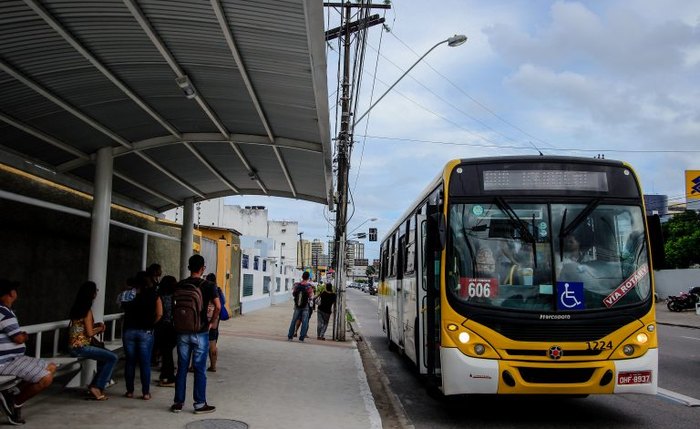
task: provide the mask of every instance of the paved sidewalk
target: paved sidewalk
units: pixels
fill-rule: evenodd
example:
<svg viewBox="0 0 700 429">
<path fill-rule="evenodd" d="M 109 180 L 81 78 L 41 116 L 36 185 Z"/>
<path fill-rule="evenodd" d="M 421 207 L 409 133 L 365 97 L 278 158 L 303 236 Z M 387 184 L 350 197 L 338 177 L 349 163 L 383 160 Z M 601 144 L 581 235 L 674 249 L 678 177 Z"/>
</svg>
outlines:
<svg viewBox="0 0 700 429">
<path fill-rule="evenodd" d="M 673 312 L 668 310 L 665 301 L 661 301 L 656 304 L 657 322 L 664 325 L 670 325 L 687 327 L 700 329 L 700 315 L 696 314 L 695 310 L 688 310 L 681 312 Z"/>
<path fill-rule="evenodd" d="M 179 415 L 169 412 L 174 392 L 174 388 L 150 387 L 153 398 L 149 401 L 137 400 L 141 389 L 136 373 L 136 399 L 128 399 L 121 396 L 125 391 L 122 373 L 114 374 L 118 384 L 108 389 L 109 400 L 104 402 L 84 400 L 84 390 L 62 389 L 57 386 L 29 402 L 22 411 L 27 421 L 26 428 L 130 428 L 138 427 L 161 428 L 182 428 L 189 423 L 211 419 L 227 419 L 242 422 L 255 429 L 290 428 L 381 429 L 381 422 L 366 380 L 359 353 L 350 334 L 344 343 L 316 340 L 316 312 L 313 317 L 305 343 L 287 341 L 286 335 L 292 313 L 291 301 L 223 322 L 220 331 L 217 373 L 208 373 L 207 400 L 218 408 L 214 414 L 198 415 L 192 414 L 192 375 L 188 379 L 187 403 Z M 159 372 L 153 367 L 152 376 L 156 380 Z M 202 427 L 246 427 L 215 425 Z M 0 421 L 6 421 L 5 417 L 0 415 Z"/>
</svg>

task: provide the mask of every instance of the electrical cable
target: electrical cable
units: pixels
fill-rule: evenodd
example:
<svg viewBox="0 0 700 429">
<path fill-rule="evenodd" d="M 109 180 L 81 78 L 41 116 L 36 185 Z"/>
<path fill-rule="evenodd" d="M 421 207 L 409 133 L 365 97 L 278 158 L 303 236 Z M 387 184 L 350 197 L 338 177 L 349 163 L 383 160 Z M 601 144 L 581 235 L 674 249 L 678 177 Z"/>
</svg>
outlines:
<svg viewBox="0 0 700 429">
<path fill-rule="evenodd" d="M 530 138 L 538 141 L 546 145 L 551 148 L 555 148 L 556 146 L 531 134 L 514 124 L 508 121 L 465 91 L 436 69 L 430 65 L 429 61 L 425 61 L 426 65 L 461 93 L 468 98 L 478 106 L 486 111 L 504 123 L 510 126 Z M 408 49 L 416 55 L 418 55 L 415 51 L 391 31 L 391 35 Z"/>
</svg>

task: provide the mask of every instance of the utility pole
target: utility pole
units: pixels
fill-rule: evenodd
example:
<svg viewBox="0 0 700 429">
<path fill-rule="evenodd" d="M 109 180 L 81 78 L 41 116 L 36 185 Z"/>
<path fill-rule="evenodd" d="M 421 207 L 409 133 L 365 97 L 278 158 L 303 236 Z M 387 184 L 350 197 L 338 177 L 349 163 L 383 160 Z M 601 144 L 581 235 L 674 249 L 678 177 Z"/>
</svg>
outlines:
<svg viewBox="0 0 700 429">
<path fill-rule="evenodd" d="M 348 193 L 348 181 L 353 134 L 351 112 L 352 103 L 350 99 L 350 76 L 351 34 L 357 31 L 365 31 L 370 26 L 383 23 L 384 19 L 377 16 L 370 16 L 352 23 L 352 8 L 380 8 L 387 9 L 392 7 L 388 4 L 378 5 L 359 3 L 324 3 L 325 6 L 343 8 L 341 26 L 326 32 L 326 41 L 338 37 L 343 37 L 343 61 L 341 111 L 341 125 L 338 140 L 337 157 L 338 161 L 337 180 L 337 205 L 335 229 L 335 246 L 333 254 L 333 264 L 336 270 L 335 286 L 337 294 L 336 312 L 333 325 L 333 338 L 337 341 L 345 341 L 346 326 L 345 311 L 345 257 Z"/>
<path fill-rule="evenodd" d="M 303 232 L 296 233 L 299 237 L 298 254 L 299 257 L 297 265 L 299 267 L 301 267 L 302 271 L 304 270 L 304 266 L 303 245 Z"/>
</svg>

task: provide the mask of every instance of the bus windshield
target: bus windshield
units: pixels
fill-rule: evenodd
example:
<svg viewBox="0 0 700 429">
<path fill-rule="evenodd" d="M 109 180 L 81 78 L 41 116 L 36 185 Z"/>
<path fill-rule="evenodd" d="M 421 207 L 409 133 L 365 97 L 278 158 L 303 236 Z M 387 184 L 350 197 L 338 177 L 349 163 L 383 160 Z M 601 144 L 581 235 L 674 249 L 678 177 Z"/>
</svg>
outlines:
<svg viewBox="0 0 700 429">
<path fill-rule="evenodd" d="M 500 198 L 489 202 L 451 205 L 449 211 L 449 234 L 447 252 L 447 289 L 453 298 L 470 305 L 550 312 L 575 311 L 614 308 L 640 303 L 648 299 L 651 292 L 651 285 L 642 211 L 640 206 L 606 205 L 594 200 L 587 204 L 565 204 L 509 203 Z"/>
</svg>

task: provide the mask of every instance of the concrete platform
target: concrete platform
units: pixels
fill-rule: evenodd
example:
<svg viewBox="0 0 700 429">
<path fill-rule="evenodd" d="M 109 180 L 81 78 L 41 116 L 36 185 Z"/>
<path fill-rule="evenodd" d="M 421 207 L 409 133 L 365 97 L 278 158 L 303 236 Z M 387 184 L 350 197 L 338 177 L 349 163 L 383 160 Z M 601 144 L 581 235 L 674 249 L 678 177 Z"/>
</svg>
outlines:
<svg viewBox="0 0 700 429">
<path fill-rule="evenodd" d="M 220 331 L 218 372 L 208 374 L 207 400 L 218 408 L 213 414 L 195 415 L 192 411 L 192 375 L 188 376 L 187 403 L 180 414 L 170 413 L 169 408 L 173 401 L 174 389 L 151 386 L 151 401 L 138 400 L 140 389 L 137 370 L 136 399 L 124 399 L 125 385 L 121 372 L 114 374 L 118 384 L 108 389 L 109 400 L 104 402 L 85 400 L 85 389 L 63 389 L 56 385 L 24 406 L 23 416 L 27 421 L 26 428 L 132 428 L 137 427 L 160 428 L 183 428 L 189 423 L 200 422 L 206 427 L 246 427 L 242 426 L 221 426 L 222 422 L 204 422 L 210 419 L 223 419 L 242 422 L 253 428 L 289 428 L 380 429 L 381 422 L 366 380 L 359 353 L 351 335 L 343 343 L 316 340 L 316 313 L 312 317 L 308 337 L 304 343 L 287 341 L 286 335 L 292 313 L 292 305 L 291 301 L 223 322 Z M 151 376 L 157 380 L 158 372 L 154 367 Z"/>
</svg>

